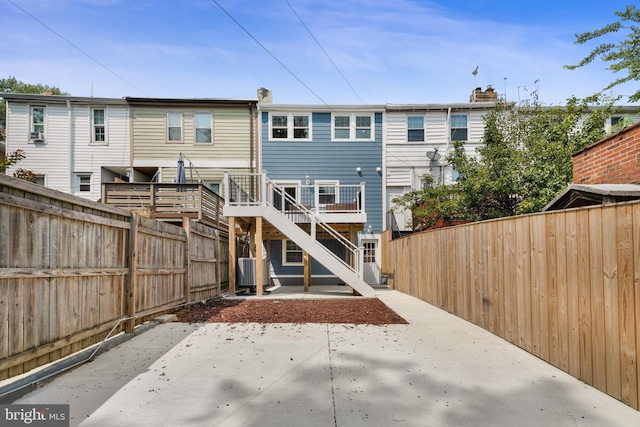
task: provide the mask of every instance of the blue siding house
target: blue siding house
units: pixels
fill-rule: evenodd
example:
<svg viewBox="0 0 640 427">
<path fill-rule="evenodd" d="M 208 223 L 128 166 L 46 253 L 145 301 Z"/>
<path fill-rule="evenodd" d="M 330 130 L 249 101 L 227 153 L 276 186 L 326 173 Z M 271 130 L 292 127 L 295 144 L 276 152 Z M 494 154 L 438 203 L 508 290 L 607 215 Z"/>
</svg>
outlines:
<svg viewBox="0 0 640 427">
<path fill-rule="evenodd" d="M 384 106 L 277 105 L 261 103 L 259 107 L 260 115 L 260 168 L 271 182 L 284 188 L 286 192 L 304 206 L 310 207 L 361 250 L 363 280 L 370 285 L 380 283 L 379 235 L 383 230 L 383 137 Z M 265 240 L 272 269 L 272 281 L 283 285 L 302 284 L 305 273 L 302 249 L 284 236 L 274 234 L 273 240 Z M 313 285 L 344 283 L 316 259 L 311 262 L 310 279 Z M 338 256 L 345 259 L 344 249 L 326 238 L 322 243 Z M 357 212 L 351 208 L 358 203 Z"/>
</svg>

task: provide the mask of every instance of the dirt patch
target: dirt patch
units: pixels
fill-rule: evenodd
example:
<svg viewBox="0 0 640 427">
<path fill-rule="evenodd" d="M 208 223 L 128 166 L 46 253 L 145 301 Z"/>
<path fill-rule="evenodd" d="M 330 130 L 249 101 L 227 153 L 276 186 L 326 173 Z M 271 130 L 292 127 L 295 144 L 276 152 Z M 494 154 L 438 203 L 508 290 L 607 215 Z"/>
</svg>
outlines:
<svg viewBox="0 0 640 427">
<path fill-rule="evenodd" d="M 179 322 L 194 323 L 243 323 L 247 322 L 264 323 L 337 323 L 378 325 L 391 324 L 408 324 L 404 319 L 376 298 L 354 298 L 352 299 L 253 299 L 249 300 L 217 299 L 211 300 L 204 304 L 198 303 L 177 313 Z"/>
</svg>

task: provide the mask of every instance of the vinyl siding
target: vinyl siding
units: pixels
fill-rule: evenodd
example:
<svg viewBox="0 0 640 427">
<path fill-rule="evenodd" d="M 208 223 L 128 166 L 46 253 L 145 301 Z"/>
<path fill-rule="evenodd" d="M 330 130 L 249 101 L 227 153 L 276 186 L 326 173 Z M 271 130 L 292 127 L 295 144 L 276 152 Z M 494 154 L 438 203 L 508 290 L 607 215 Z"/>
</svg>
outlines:
<svg viewBox="0 0 640 427">
<path fill-rule="evenodd" d="M 17 167 L 31 170 L 37 174 L 45 174 L 46 187 L 92 200 L 100 199 L 102 167 L 114 167 L 125 168 L 129 163 L 129 142 L 128 107 L 109 106 L 106 110 L 107 131 L 109 140 L 107 145 L 90 145 L 91 138 L 90 105 L 71 105 L 71 120 L 69 120 L 69 110 L 65 104 L 46 104 L 45 115 L 45 143 L 31 143 L 28 139 L 30 127 L 30 104 L 11 102 L 8 105 L 8 151 L 24 149 L 26 158 L 8 171 L 11 176 Z M 76 172 L 91 173 L 91 192 L 79 192 L 78 183 L 75 176 Z"/>
<path fill-rule="evenodd" d="M 304 184 L 307 174 L 312 184 L 315 180 L 338 180 L 341 185 L 355 185 L 365 182 L 365 208 L 367 215 L 367 226 L 371 224 L 375 232 L 382 232 L 382 176 L 376 172 L 376 168 L 382 167 L 382 112 L 375 113 L 374 122 L 375 141 L 360 141 L 336 142 L 331 140 L 331 112 L 312 113 L 313 141 L 281 141 L 269 139 L 268 112 L 263 111 L 261 115 L 262 166 L 271 180 L 297 180 Z M 357 166 L 362 169 L 361 177 L 356 171 Z"/>
<path fill-rule="evenodd" d="M 179 153 L 185 153 L 195 164 L 197 160 L 224 162 L 242 162 L 243 166 L 248 169 L 250 164 L 250 117 L 248 109 L 236 108 L 198 109 L 141 107 L 133 106 L 133 149 L 135 161 L 170 161 L 177 160 Z M 213 116 L 213 143 L 195 143 L 194 128 L 194 112 L 211 112 Z M 166 112 L 183 112 L 183 142 L 168 142 L 166 134 Z"/>
<path fill-rule="evenodd" d="M 15 170 L 19 168 L 30 170 L 37 174 L 45 174 L 47 187 L 68 193 L 70 192 L 70 178 L 71 174 L 70 167 L 69 144 L 69 117 L 66 105 L 50 105 L 45 108 L 45 143 L 39 143 L 29 142 L 30 123 L 30 105 L 26 103 L 7 102 L 7 152 L 23 149 L 26 158 L 8 169 L 7 174 L 12 175 Z M 44 104 L 34 104 L 39 106 Z"/>
<path fill-rule="evenodd" d="M 71 177 L 72 194 L 94 200 L 98 200 L 101 195 L 102 168 L 116 168 L 120 171 L 129 166 L 129 118 L 128 107 L 111 106 L 105 107 L 98 105 L 94 106 L 74 106 L 74 154 L 74 173 L 91 173 L 91 192 L 80 192 L 75 177 Z M 92 144 L 91 108 L 105 108 L 106 135 L 107 144 Z"/>
</svg>

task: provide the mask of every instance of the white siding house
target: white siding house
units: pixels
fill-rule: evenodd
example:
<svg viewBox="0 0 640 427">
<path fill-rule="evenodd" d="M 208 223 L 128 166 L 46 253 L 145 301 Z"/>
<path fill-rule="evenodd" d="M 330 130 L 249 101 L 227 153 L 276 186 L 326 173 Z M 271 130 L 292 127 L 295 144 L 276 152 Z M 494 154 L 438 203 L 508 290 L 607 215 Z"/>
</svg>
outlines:
<svg viewBox="0 0 640 427">
<path fill-rule="evenodd" d="M 386 136 L 384 153 L 386 172 L 384 208 L 386 212 L 394 208 L 392 200 L 410 191 L 420 189 L 424 182 L 423 177 L 428 174 L 444 184 L 449 184 L 456 181 L 456 173 L 446 159 L 453 149 L 455 140 L 465 141 L 465 152 L 470 155 L 476 155 L 476 149 L 480 147 L 484 132 L 483 115 L 495 106 L 495 102 L 470 102 L 453 104 L 386 104 Z M 394 218 L 400 231 L 410 230 L 411 213 L 394 209 Z M 384 228 L 393 227 L 387 223 Z"/>
<path fill-rule="evenodd" d="M 6 170 L 10 176 L 18 168 L 29 170 L 35 173 L 40 184 L 53 189 L 92 200 L 100 199 L 101 181 L 127 180 L 127 169 L 130 163 L 129 110 L 127 102 L 123 99 L 20 94 L 7 93 L 2 95 L 7 102 L 7 125 L 6 146 L 7 154 L 16 150 L 23 150 L 26 158 Z"/>
</svg>

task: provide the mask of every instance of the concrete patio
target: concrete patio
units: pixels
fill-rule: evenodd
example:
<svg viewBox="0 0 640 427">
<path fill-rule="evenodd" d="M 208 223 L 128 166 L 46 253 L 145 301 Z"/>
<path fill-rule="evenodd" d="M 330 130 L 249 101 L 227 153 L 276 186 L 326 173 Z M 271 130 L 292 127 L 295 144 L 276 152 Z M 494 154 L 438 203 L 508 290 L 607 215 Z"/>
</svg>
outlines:
<svg viewBox="0 0 640 427">
<path fill-rule="evenodd" d="M 340 324 L 160 324 L 99 356 L 92 361 L 58 377 L 13 403 L 70 403 L 71 426 L 351 426 L 355 425 L 382 426 L 640 426 L 640 413 L 486 331 L 421 301 L 393 290 L 380 288 L 375 290 L 379 298 L 408 321 L 408 325 L 375 326 Z M 289 287 L 262 297 L 351 297 L 349 287 L 328 288 L 314 287 L 307 294 Z"/>
</svg>

